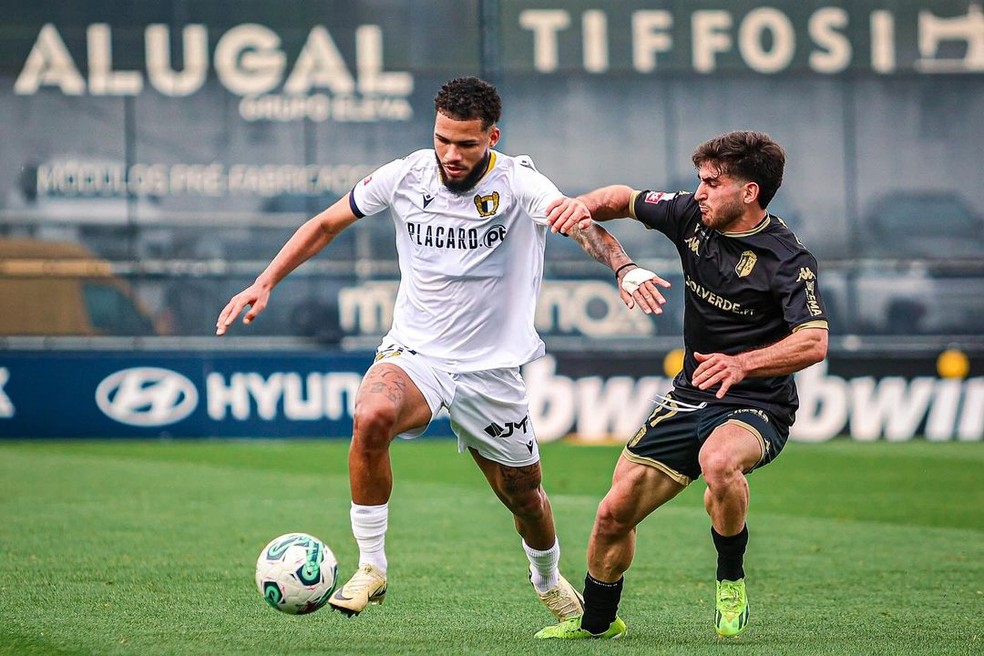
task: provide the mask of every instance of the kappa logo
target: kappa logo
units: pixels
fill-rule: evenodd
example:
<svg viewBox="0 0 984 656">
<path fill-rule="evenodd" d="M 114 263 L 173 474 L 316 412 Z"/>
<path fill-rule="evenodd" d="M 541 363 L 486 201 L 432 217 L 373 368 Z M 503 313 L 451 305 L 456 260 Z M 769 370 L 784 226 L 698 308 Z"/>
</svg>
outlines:
<svg viewBox="0 0 984 656">
<path fill-rule="evenodd" d="M 115 372 L 107 377 L 96 387 L 95 400 L 100 410 L 109 417 L 119 422 L 133 426 L 150 427 L 169 425 L 186 418 L 194 411 L 198 403 L 198 391 L 194 384 L 185 376 L 168 369 L 149 367 L 136 367 Z"/>
<path fill-rule="evenodd" d="M 802 267 L 800 270 L 796 281 L 798 282 L 815 280 L 816 276 L 812 269 L 808 267 Z"/>
<path fill-rule="evenodd" d="M 479 194 L 474 197 L 474 202 L 480 216 L 487 217 L 494 215 L 498 211 L 500 196 L 498 192 L 494 191 L 493 193 L 485 196 Z"/>
<path fill-rule="evenodd" d="M 692 236 L 684 239 L 684 242 L 692 253 L 699 255 L 700 250 L 702 243 L 706 236 L 706 234 L 701 225 L 696 225 Z"/>
</svg>

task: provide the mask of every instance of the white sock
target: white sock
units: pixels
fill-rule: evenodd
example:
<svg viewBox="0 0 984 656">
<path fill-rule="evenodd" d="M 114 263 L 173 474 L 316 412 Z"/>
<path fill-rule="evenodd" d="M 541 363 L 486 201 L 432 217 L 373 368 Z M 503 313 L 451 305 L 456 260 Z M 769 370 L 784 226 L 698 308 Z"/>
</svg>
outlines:
<svg viewBox="0 0 984 656">
<path fill-rule="evenodd" d="M 531 575 L 531 581 L 536 590 L 542 594 L 557 586 L 559 579 L 559 561 L 560 553 L 559 540 L 555 539 L 554 545 L 546 551 L 541 551 L 531 548 L 523 539 L 523 547 L 532 566 Z"/>
<path fill-rule="evenodd" d="M 387 561 L 384 548 L 385 536 L 388 526 L 388 504 L 373 506 L 358 505 L 353 502 L 350 511 L 352 530 L 360 551 L 359 564 L 360 568 L 367 564 L 371 564 L 385 574 L 387 569 Z"/>
</svg>

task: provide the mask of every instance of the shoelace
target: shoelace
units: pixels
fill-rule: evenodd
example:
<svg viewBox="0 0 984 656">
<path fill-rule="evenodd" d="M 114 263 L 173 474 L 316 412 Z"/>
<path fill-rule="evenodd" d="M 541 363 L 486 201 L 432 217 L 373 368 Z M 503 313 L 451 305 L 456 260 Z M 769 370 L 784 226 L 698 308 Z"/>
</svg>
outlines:
<svg viewBox="0 0 984 656">
<path fill-rule="evenodd" d="M 363 570 L 359 570 L 358 575 L 348 582 L 344 587 L 349 589 L 345 591 L 349 594 L 357 594 L 362 592 L 368 588 L 374 581 L 374 577 L 371 576 L 368 571 Z"/>
<path fill-rule="evenodd" d="M 546 601 L 550 607 L 563 612 L 568 612 L 577 608 L 576 603 L 572 600 L 564 595 L 560 589 L 556 589 L 548 592 L 546 596 Z M 552 603 L 556 600 L 564 602 L 563 605 Z"/>
<path fill-rule="evenodd" d="M 740 609 L 741 596 L 738 589 L 732 586 L 723 586 L 718 597 L 718 601 L 720 605 L 724 606 L 727 611 L 736 612 Z"/>
<path fill-rule="evenodd" d="M 708 402 L 702 402 L 698 404 L 692 404 L 675 399 L 667 395 L 657 395 L 652 401 L 659 407 L 669 410 L 675 410 L 681 412 L 693 412 L 705 408 Z"/>
</svg>

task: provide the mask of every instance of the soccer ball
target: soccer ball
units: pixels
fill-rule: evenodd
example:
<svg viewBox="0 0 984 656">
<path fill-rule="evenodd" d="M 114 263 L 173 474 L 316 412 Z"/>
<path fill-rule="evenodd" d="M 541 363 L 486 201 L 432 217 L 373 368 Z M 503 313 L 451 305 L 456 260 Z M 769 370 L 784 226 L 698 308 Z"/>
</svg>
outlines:
<svg viewBox="0 0 984 656">
<path fill-rule="evenodd" d="M 326 604 L 337 583 L 337 561 L 335 555 L 321 540 L 306 533 L 290 533 L 278 537 L 267 544 L 259 555 L 256 566 L 255 580 L 260 593 L 271 607 L 290 614 L 304 614 L 313 612 Z"/>
</svg>

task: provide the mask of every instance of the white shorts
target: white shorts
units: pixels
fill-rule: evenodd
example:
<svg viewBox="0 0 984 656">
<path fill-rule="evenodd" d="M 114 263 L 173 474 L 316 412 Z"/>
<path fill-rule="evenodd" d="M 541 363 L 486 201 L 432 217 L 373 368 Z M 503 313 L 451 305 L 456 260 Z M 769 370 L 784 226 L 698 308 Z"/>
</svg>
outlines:
<svg viewBox="0 0 984 656">
<path fill-rule="evenodd" d="M 538 445 L 530 418 L 526 388 L 518 367 L 462 373 L 450 373 L 437 368 L 429 358 L 393 342 L 384 342 L 378 349 L 373 365 L 390 364 L 401 368 L 422 393 L 434 416 L 444 408 L 448 409 L 452 429 L 457 437 L 459 453 L 469 447 L 473 448 L 482 456 L 501 465 L 512 467 L 528 466 L 539 461 Z M 398 435 L 406 440 L 422 435 L 427 426 Z"/>
</svg>

